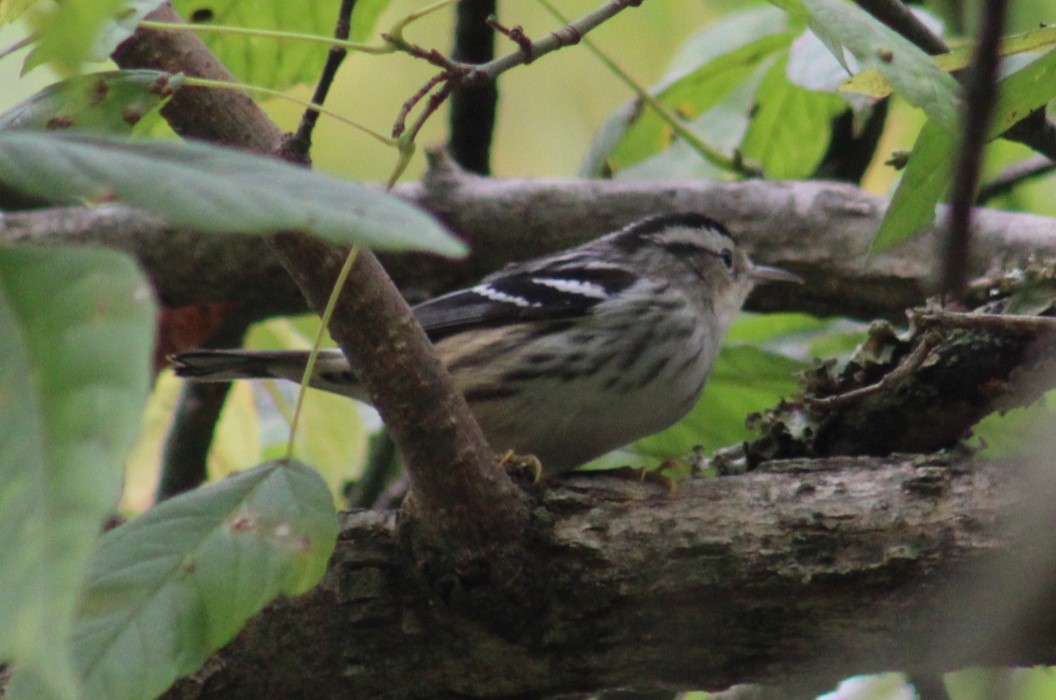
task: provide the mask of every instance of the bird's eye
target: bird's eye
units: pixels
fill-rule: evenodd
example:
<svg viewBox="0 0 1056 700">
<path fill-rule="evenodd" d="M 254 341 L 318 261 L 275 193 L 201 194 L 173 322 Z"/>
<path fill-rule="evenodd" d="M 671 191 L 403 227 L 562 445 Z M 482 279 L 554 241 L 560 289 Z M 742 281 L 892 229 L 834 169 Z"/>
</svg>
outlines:
<svg viewBox="0 0 1056 700">
<path fill-rule="evenodd" d="M 724 264 L 728 269 L 732 269 L 733 265 L 733 255 L 731 249 L 725 248 L 720 252 L 720 256 Z"/>
</svg>

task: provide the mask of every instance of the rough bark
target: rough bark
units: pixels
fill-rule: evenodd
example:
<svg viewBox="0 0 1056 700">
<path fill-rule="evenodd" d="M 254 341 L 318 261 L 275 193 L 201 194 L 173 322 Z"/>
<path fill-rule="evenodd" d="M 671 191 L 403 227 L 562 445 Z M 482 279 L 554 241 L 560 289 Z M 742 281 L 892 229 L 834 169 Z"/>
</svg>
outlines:
<svg viewBox="0 0 1056 700">
<path fill-rule="evenodd" d="M 588 180 L 497 180 L 447 173 L 395 188 L 398 195 L 430 211 L 472 244 L 471 258 L 458 262 L 411 254 L 381 256 L 388 272 L 412 300 L 471 283 L 513 259 L 524 259 L 579 243 L 649 214 L 697 209 L 725 222 L 757 261 L 794 270 L 808 280 L 803 286 L 756 290 L 749 307 L 761 310 L 802 310 L 820 314 L 903 320 L 903 309 L 919 304 L 934 288 L 939 227 L 930 227 L 897 249 L 870 257 L 868 247 L 888 201 L 848 185 L 817 182 L 681 182 L 653 183 Z M 138 257 L 157 284 L 163 301 L 171 305 L 239 299 L 246 313 L 257 317 L 306 311 L 304 300 L 277 260 L 255 237 L 205 235 L 172 229 L 156 219 L 118 206 L 94 210 L 66 209 L 10 214 L 0 218 L 0 242 L 25 240 L 100 244 L 127 250 Z M 1013 267 L 1032 259 L 1056 259 L 1056 219 L 985 209 L 977 211 L 970 274 L 981 275 L 994 266 Z"/>
<path fill-rule="evenodd" d="M 417 571 L 401 552 L 392 513 L 346 512 L 338 548 L 322 586 L 304 597 L 273 603 L 195 677 L 178 683 L 167 698 L 346 697 L 536 697 L 610 687 L 719 689 L 746 682 L 778 685 L 791 695 L 825 690 L 845 676 L 886 670 L 941 671 L 973 664 L 1056 664 L 1056 610 L 1050 605 L 1029 612 L 1029 630 L 988 645 L 988 610 L 1003 623 L 1018 617 L 997 600 L 993 570 L 1013 577 L 1026 559 L 1044 568 L 1033 580 L 1044 587 L 1053 567 L 1007 527 L 1011 513 L 1024 507 L 1023 476 L 1012 464 L 934 460 L 837 459 L 772 463 L 768 472 L 687 482 L 673 495 L 654 485 L 580 475 L 536 491 L 532 538 L 521 576 L 508 584 L 512 610 L 497 620 L 475 610 L 477 596 L 488 595 L 468 581 L 454 581 L 443 595 L 423 587 Z M 984 583 L 981 600 L 965 581 Z"/>
</svg>

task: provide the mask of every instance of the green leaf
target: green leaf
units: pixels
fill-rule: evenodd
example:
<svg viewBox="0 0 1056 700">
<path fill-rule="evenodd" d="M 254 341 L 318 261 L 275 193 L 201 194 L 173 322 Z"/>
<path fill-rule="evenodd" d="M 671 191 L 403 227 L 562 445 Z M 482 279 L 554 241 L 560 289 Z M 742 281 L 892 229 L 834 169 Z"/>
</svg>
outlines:
<svg viewBox="0 0 1056 700">
<path fill-rule="evenodd" d="M 35 52 L 34 63 L 52 63 L 62 72 L 76 72 L 80 70 L 81 64 L 91 59 L 97 38 L 108 18 L 116 16 L 125 0 L 68 0 L 43 10 L 40 4 L 30 16 L 34 29 L 38 36 Z"/>
<path fill-rule="evenodd" d="M 36 45 L 24 62 L 23 73 L 27 72 L 42 64 L 51 63 L 62 73 L 78 73 L 83 63 L 105 61 L 116 47 L 133 33 L 140 20 L 161 4 L 161 0 L 69 0 L 52 5 L 39 2 L 29 17 L 38 38 Z"/>
<path fill-rule="evenodd" d="M 779 313 L 757 314 L 744 312 L 736 319 L 727 334 L 725 341 L 726 345 L 752 344 L 761 349 L 780 354 L 792 359 L 807 361 L 816 357 L 831 357 L 850 354 L 866 337 L 869 325 L 843 318 L 825 319 L 799 313 Z"/>
<path fill-rule="evenodd" d="M 724 347 L 714 364 L 704 394 L 689 414 L 678 423 L 665 431 L 635 443 L 634 449 L 640 453 L 663 458 L 684 455 L 698 445 L 709 451 L 742 441 L 750 435 L 744 421 L 748 415 L 774 406 L 781 397 L 789 395 L 797 389 L 795 373 L 805 368 L 806 363 L 750 346 Z"/>
<path fill-rule="evenodd" d="M 1007 57 L 1023 53 L 1034 52 L 1051 47 L 1056 41 L 1056 27 L 1043 27 L 1043 28 L 1003 38 L 999 47 L 998 56 Z M 840 87 L 841 91 L 861 93 L 877 98 L 885 97 L 893 91 L 891 85 L 874 70 L 866 70 L 845 81 Z M 970 65 L 975 51 L 975 45 L 967 45 L 952 49 L 949 53 L 934 56 L 935 63 L 948 72 L 964 69 Z"/>
<path fill-rule="evenodd" d="M 749 127 L 753 97 L 776 57 L 769 57 L 717 103 L 700 116 L 686 126 L 715 149 L 732 153 L 741 143 Z M 680 177 L 712 179 L 722 177 L 723 171 L 703 158 L 691 144 L 684 140 L 677 138 L 670 147 L 640 162 L 615 173 L 616 179 L 651 179 L 662 180 Z"/>
<path fill-rule="evenodd" d="M 936 206 L 947 190 L 952 176 L 950 159 L 955 150 L 955 139 L 950 133 L 929 120 L 918 136 L 904 173 L 873 242 L 872 252 L 882 252 L 907 239 L 923 227 L 933 223 Z M 1036 109 L 1046 104 L 1056 96 L 1056 49 L 1046 53 L 1020 70 L 998 82 L 999 97 L 989 131 L 989 138 L 995 138 Z"/>
<path fill-rule="evenodd" d="M 759 6 L 729 14 L 692 35 L 684 42 L 668 65 L 661 83 L 665 86 L 685 77 L 712 62 L 765 36 L 780 34 L 805 28 L 805 23 L 792 21 L 785 12 L 766 6 Z"/>
<path fill-rule="evenodd" d="M 370 38 L 373 33 L 380 15 L 391 4 L 391 0 L 359 0 L 356 4 L 351 19 L 350 40 L 364 42 Z"/>
<path fill-rule="evenodd" d="M 151 377 L 155 307 L 147 284 L 129 257 L 106 249 L 0 248 L 0 534 L 5 544 L 0 553 L 0 658 L 19 662 L 8 692 L 8 698 L 73 697 L 75 685 L 67 641 L 77 598 L 95 540 L 119 500 L 125 458 L 135 440 Z"/>
<path fill-rule="evenodd" d="M 755 10 L 744 14 L 752 31 L 745 31 L 738 21 L 743 15 L 737 15 L 708 29 L 690 41 L 676 62 L 680 71 L 694 64 L 694 58 L 704 62 L 685 73 L 665 80 L 664 85 L 651 91 L 655 98 L 670 111 L 687 121 L 696 121 L 740 88 L 772 56 L 789 45 L 796 34 L 787 30 L 786 20 L 776 15 L 784 31 L 760 36 L 754 30 L 769 27 L 777 28 L 773 10 L 764 15 Z M 623 107 L 614 114 L 602 128 L 586 156 L 582 172 L 589 175 L 611 174 L 640 163 L 663 152 L 677 143 L 669 125 L 654 111 L 635 102 L 632 107 Z M 715 147 L 718 141 L 713 134 L 702 132 L 701 139 Z"/>
<path fill-rule="evenodd" d="M 73 640 L 75 659 L 84 681 L 85 697 L 118 700 L 156 697 L 178 678 L 196 670 L 212 653 L 233 638 L 247 619 L 280 594 L 296 595 L 311 589 L 321 577 L 335 545 L 338 525 L 330 494 L 319 475 L 304 465 L 271 463 L 242 472 L 220 482 L 165 501 L 137 519 L 105 534 L 92 564 L 88 588 L 81 602 Z"/>
<path fill-rule="evenodd" d="M 69 129 L 118 133 L 130 133 L 135 125 L 147 114 L 160 107 L 167 98 L 182 86 L 184 76 L 149 70 L 103 72 L 74 77 L 48 86 L 27 100 L 0 116 L 0 131 Z"/>
<path fill-rule="evenodd" d="M 1050 392 L 1041 397 L 1039 401 L 1029 405 L 1011 410 L 991 413 L 972 427 L 972 436 L 983 445 L 983 453 L 988 458 L 1022 458 L 1036 452 L 1037 446 L 1043 444 L 1051 427 L 1053 410 L 1056 405 L 1056 395 Z"/>
<path fill-rule="evenodd" d="M 202 143 L 159 141 L 132 143 L 111 138 L 74 134 L 0 132 L 0 182 L 32 196 L 59 203 L 118 200 L 158 214 L 171 223 L 207 232 L 264 233 L 292 230 L 313 233 L 338 243 L 355 243 L 377 248 L 425 250 L 452 256 L 464 254 L 466 247 L 420 210 L 382 191 L 258 155 Z"/>
<path fill-rule="evenodd" d="M 832 94 L 807 90 L 790 82 L 786 76 L 787 55 L 770 69 L 755 95 L 756 108 L 740 149 L 746 157 L 761 164 L 766 177 L 774 179 L 798 179 L 810 176 L 826 153 L 831 137 L 832 118 L 849 108 L 844 100 Z"/>
<path fill-rule="evenodd" d="M 325 44 L 293 39 L 274 39 L 255 36 L 209 32 L 201 35 L 204 42 L 240 80 L 254 85 L 281 90 L 300 83 L 315 81 L 329 49 Z M 285 0 L 214 0 L 208 3 L 197 0 L 175 0 L 174 7 L 187 21 L 196 23 L 308 34 L 324 37 L 332 37 L 340 3 L 336 0 L 316 0 L 310 3 L 292 3 Z M 389 5 L 391 0 L 360 0 L 355 6 L 351 21 L 350 40 L 363 42 L 371 35 L 381 12 Z"/>
<path fill-rule="evenodd" d="M 1047 52 L 1018 71 L 1006 77 L 998 83 L 999 97 L 988 134 L 993 138 L 1001 134 L 1035 110 L 1043 106 L 1056 97 L 1056 49 Z"/>
<path fill-rule="evenodd" d="M 955 137 L 944 128 L 929 120 L 919 134 L 899 184 L 874 238 L 871 250 L 873 254 L 885 251 L 908 239 L 922 228 L 931 224 L 935 216 L 936 206 L 948 188 L 952 175 L 950 159 L 955 149 Z"/>
<path fill-rule="evenodd" d="M 803 5 L 809 13 L 811 28 L 840 60 L 844 61 L 843 48 L 849 50 L 861 65 L 861 69 L 874 69 L 884 77 L 907 102 L 923 110 L 933 120 L 947 130 L 955 131 L 959 125 L 958 112 L 961 92 L 959 84 L 927 54 L 861 9 L 843 0 L 803 0 Z"/>
</svg>

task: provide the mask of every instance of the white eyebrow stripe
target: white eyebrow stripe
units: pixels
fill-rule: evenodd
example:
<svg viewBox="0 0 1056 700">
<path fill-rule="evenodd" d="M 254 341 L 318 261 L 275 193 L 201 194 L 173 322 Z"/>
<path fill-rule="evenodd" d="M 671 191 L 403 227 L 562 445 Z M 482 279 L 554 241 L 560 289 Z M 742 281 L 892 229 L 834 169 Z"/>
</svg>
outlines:
<svg viewBox="0 0 1056 700">
<path fill-rule="evenodd" d="M 590 298 L 601 299 L 601 300 L 608 299 L 610 295 L 605 288 L 598 284 L 581 280 L 562 278 L 533 277 L 530 281 L 554 289 L 560 292 L 574 294 Z"/>
<path fill-rule="evenodd" d="M 542 306 L 538 303 L 534 303 L 523 297 L 509 294 L 496 289 L 488 284 L 481 284 L 471 290 L 484 297 L 498 302 L 515 304 L 513 305 L 524 308 Z"/>
</svg>

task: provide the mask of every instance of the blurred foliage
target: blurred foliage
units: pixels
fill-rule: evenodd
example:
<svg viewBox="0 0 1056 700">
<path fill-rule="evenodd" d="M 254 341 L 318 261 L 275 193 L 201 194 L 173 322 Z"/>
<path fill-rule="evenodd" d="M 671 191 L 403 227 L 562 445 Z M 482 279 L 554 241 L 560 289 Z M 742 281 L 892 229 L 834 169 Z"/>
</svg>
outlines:
<svg viewBox="0 0 1056 700">
<path fill-rule="evenodd" d="M 138 430 L 138 416 L 147 397 L 156 305 L 136 264 L 122 252 L 96 248 L 0 246 L 0 528 L 5 546 L 0 549 L 0 618 L 0 660 L 19 659 L 5 698 L 79 698 L 70 645 L 73 614 L 100 527 L 112 512 L 121 491 L 120 465 L 127 456 Z"/>
<path fill-rule="evenodd" d="M 944 68 L 848 3 L 835 0 L 764 2 L 668 0 L 630 9 L 589 37 L 665 107 L 712 147 L 758 167 L 767 178 L 809 178 L 830 152 L 837 118 L 848 116 L 856 134 L 874 111 L 874 100 L 839 90 L 848 70 L 874 70 L 895 90 L 882 134 L 860 185 L 871 192 L 895 196 L 879 245 L 895 244 L 932 219 L 935 205 L 945 196 L 957 121 L 958 88 Z M 204 535 L 229 544 L 225 522 L 252 503 L 256 488 L 267 481 L 266 517 L 305 510 L 289 522 L 318 541 L 307 561 L 297 551 L 276 553 L 275 542 L 252 542 L 253 559 L 261 570 L 285 571 L 237 615 L 222 617 L 210 644 L 221 644 L 253 609 L 278 591 L 302 591 L 322 569 L 332 524 L 329 500 L 340 505 L 344 486 L 362 473 L 369 430 L 377 419 L 352 401 L 311 393 L 296 442 L 297 454 L 323 476 L 297 470 L 300 487 L 291 487 L 282 468 L 267 464 L 228 480 L 224 478 L 284 452 L 294 391 L 292 387 L 234 386 L 221 418 L 208 466 L 214 486 L 191 495 L 191 507 L 207 513 Z M 502 76 L 493 168 L 498 176 L 570 176 L 578 172 L 630 178 L 739 178 L 706 162 L 587 51 L 566 49 Z M 152 2 L 69 0 L 55 6 L 29 7 L 30 22 L 0 28 L 0 42 L 7 47 L 32 27 L 42 32 L 40 44 L 0 59 L 0 111 L 17 108 L 0 128 L 32 123 L 127 131 L 130 112 L 146 113 L 160 102 L 144 75 L 104 72 L 105 100 L 93 100 L 100 78 L 75 75 L 86 62 L 103 56 Z M 865 334 L 861 323 L 793 314 L 745 316 L 735 321 L 701 400 L 683 422 L 634 446 L 637 456 L 655 460 L 735 443 L 749 436 L 744 419 L 796 391 L 795 373 L 818 357 L 845 358 Z M 406 55 L 349 55 L 327 106 L 381 132 L 389 131 L 402 105 L 437 69 Z M 306 99 L 327 50 L 324 44 L 211 33 L 202 35 L 241 79 L 255 85 L 280 88 Z M 330 35 L 336 0 L 302 3 L 180 0 L 176 5 L 194 22 Z M 130 457 L 122 509 L 134 513 L 148 509 L 179 383 L 165 372 L 137 422 L 141 437 Z M 325 117 L 314 137 L 316 168 L 358 180 L 384 180 L 396 159 L 395 151 Z M 1039 52 L 1009 62 L 995 131 L 1056 96 L 1056 54 L 1041 42 Z M 975 700 L 997 676 L 1023 698 L 1056 697 L 1051 670 L 965 671 L 947 677 L 953 700 Z M 975 430 L 993 454 L 1007 454 L 1030 441 L 1040 416 L 1049 417 L 1048 399 L 1027 409 L 985 419 Z M 399 19 L 425 5 L 421 0 L 359 0 L 351 38 L 372 44 Z M 931 0 L 920 15 L 951 43 L 963 42 L 978 22 L 973 4 Z M 313 318 L 259 324 L 247 338 L 250 348 L 307 347 L 319 324 Z M 48 636 L 23 626 L 0 640 L 41 667 L 54 661 L 58 679 L 46 693 L 70 695 L 62 643 L 37 656 L 23 651 Z M 1000 207 L 1056 215 L 1053 177 L 1025 183 L 992 203 Z M 502 21 L 537 39 L 554 29 L 553 20 L 537 3 L 504 3 Z M 424 47 L 449 50 L 453 15 L 449 9 L 410 25 L 406 36 Z M 1050 0 L 1013 2 L 1008 32 L 1025 32 L 1053 19 Z M 889 697 L 904 690 L 900 675 L 886 675 L 838 689 L 829 697 Z M 89 600 L 101 610 L 114 603 L 105 588 L 108 556 L 128 566 L 127 551 L 103 548 Z M 995 140 L 987 149 L 984 178 L 1030 154 L 1020 145 Z M 189 507 L 186 500 L 158 508 L 129 530 L 148 545 L 165 539 L 147 531 L 166 513 Z M 70 600 L 80 581 L 74 571 L 50 590 L 44 577 L 14 583 Z M 265 106 L 285 130 L 294 129 L 302 108 L 272 99 Z M 418 139 L 423 145 L 445 139 L 446 111 L 434 116 Z M 176 600 L 189 592 L 175 579 L 181 568 L 170 560 L 159 579 Z M 599 0 L 563 0 L 560 10 L 574 17 L 596 8 Z M 0 21 L 10 21 L 31 5 L 20 0 L 1 0 Z M 75 77 L 31 99 L 57 72 Z M 886 163 L 897 150 L 911 153 L 903 171 Z M 210 565 L 232 565 L 222 546 Z M 419 154 L 406 179 L 420 176 L 424 162 Z M 84 493 L 101 498 L 106 478 Z M 65 567 L 88 555 L 83 542 Z M 180 544 L 189 553 L 196 544 L 185 532 Z M 70 626 L 70 615 L 57 615 L 56 629 Z M 499 38 L 498 52 L 514 51 L 514 46 Z M 199 658 L 212 648 L 194 647 Z"/>
</svg>

